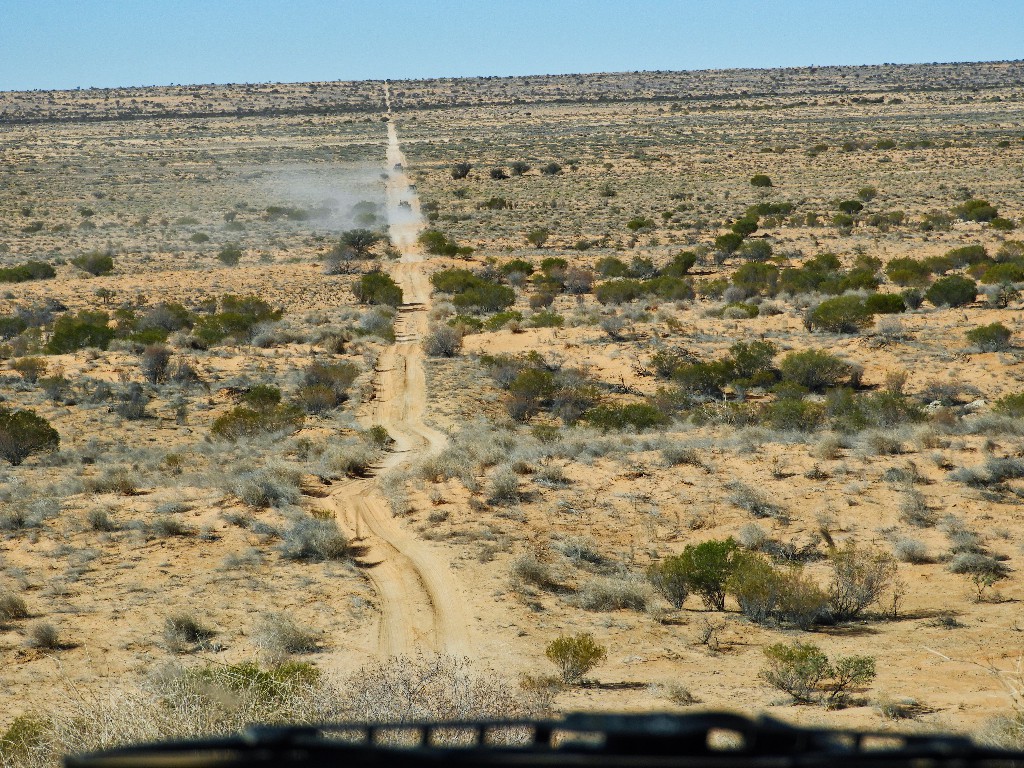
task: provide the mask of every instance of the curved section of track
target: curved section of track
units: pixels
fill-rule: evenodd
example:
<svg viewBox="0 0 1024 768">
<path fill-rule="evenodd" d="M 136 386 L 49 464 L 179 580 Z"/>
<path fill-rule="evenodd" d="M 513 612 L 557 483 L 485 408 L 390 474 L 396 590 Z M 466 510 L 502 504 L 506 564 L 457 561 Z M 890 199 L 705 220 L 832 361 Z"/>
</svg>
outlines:
<svg viewBox="0 0 1024 768">
<path fill-rule="evenodd" d="M 378 596 L 381 615 L 377 650 L 384 655 L 404 654 L 423 649 L 455 655 L 468 655 L 470 648 L 469 631 L 455 579 L 445 559 L 396 520 L 372 477 L 339 484 L 325 502 L 334 509 L 339 522 L 364 549 L 365 571 Z M 407 467 L 420 455 L 443 447 L 447 437 L 423 423 L 427 402 L 424 358 L 420 341 L 427 328 L 430 303 L 430 287 L 416 239 L 422 227 L 418 198 L 404 171 L 405 162 L 392 120 L 387 121 L 388 134 L 386 199 L 391 242 L 402 252 L 401 260 L 390 268 L 391 275 L 402 288 L 404 300 L 395 323 L 396 342 L 379 357 L 375 374 L 375 395 L 361 419 L 366 426 L 382 425 L 396 442 L 374 474 Z"/>
</svg>

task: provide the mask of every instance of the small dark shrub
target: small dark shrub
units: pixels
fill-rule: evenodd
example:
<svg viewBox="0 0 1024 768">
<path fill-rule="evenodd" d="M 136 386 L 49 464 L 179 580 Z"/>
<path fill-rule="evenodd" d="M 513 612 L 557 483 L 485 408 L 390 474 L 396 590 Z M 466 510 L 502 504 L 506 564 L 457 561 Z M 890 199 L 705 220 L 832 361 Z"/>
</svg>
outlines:
<svg viewBox="0 0 1024 768">
<path fill-rule="evenodd" d="M 808 350 L 801 352 L 793 352 L 785 356 L 780 363 L 780 370 L 783 381 L 799 385 L 813 392 L 822 392 L 826 389 L 837 387 L 848 381 L 853 370 L 849 364 L 828 353 L 816 350 Z"/>
<path fill-rule="evenodd" d="M 977 295 L 977 285 L 974 280 L 957 275 L 952 275 L 941 278 L 931 285 L 924 297 L 936 306 L 958 307 L 973 302 Z"/>
<path fill-rule="evenodd" d="M 1002 351 L 1009 348 L 1012 331 L 1001 323 L 997 322 L 988 325 L 976 327 L 966 333 L 966 338 L 970 343 L 984 352 Z"/>
<path fill-rule="evenodd" d="M 755 187 L 772 187 L 773 185 L 772 180 L 766 174 L 756 174 L 750 178 L 750 184 Z"/>
<path fill-rule="evenodd" d="M 866 307 L 864 302 L 857 296 L 841 296 L 823 301 L 810 312 L 809 319 L 813 327 L 835 333 L 854 333 L 870 324 L 872 320 L 872 312 Z"/>
<path fill-rule="evenodd" d="M 60 438 L 59 434 L 46 420 L 30 410 L 20 410 L 12 411 L 0 405 L 0 456 L 16 467 L 32 454 L 55 451 L 59 448 Z"/>
<path fill-rule="evenodd" d="M 604 431 L 631 429 L 641 430 L 648 429 L 667 423 L 667 417 L 653 405 L 646 403 L 630 403 L 619 405 L 600 405 L 586 411 L 583 415 L 582 420 Z"/>
<path fill-rule="evenodd" d="M 97 251 L 94 251 L 83 255 L 70 260 L 72 264 L 82 270 L 94 276 L 99 276 L 107 274 L 113 271 L 114 266 L 114 262 L 111 254 L 102 253 Z"/>
<path fill-rule="evenodd" d="M 364 274 L 353 286 L 353 293 L 360 302 L 373 305 L 386 305 L 394 307 L 400 306 L 403 301 L 403 290 L 388 274 L 381 272 L 372 272 Z"/>
</svg>

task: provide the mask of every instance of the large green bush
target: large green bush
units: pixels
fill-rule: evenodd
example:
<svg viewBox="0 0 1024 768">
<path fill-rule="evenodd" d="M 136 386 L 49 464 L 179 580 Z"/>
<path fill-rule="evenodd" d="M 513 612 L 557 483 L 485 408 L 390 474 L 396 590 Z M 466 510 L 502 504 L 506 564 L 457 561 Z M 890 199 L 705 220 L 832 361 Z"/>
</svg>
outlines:
<svg viewBox="0 0 1024 768">
<path fill-rule="evenodd" d="M 29 261 L 23 264 L 8 268 L 0 268 L 0 283 L 17 283 L 35 280 L 50 279 L 57 275 L 54 269 L 49 263 L 38 261 Z"/>
<path fill-rule="evenodd" d="M 583 415 L 583 420 L 589 424 L 604 431 L 632 429 L 641 430 L 648 429 L 667 423 L 668 419 L 658 408 L 648 403 L 629 403 L 627 404 L 611 404 L 599 405 L 586 411 Z"/>
<path fill-rule="evenodd" d="M 740 549 L 735 540 L 728 538 L 724 540 L 709 540 L 696 545 L 687 545 L 678 556 L 666 558 L 651 570 L 652 580 L 656 587 L 677 581 L 685 585 L 689 591 L 698 594 L 707 609 L 719 611 L 724 610 L 726 585 L 733 572 Z M 678 590 L 675 594 L 678 600 Z"/>
<path fill-rule="evenodd" d="M 404 294 L 402 289 L 387 273 L 376 271 L 364 274 L 352 287 L 353 293 L 360 302 L 373 305 L 383 305 L 398 307 L 403 303 Z"/>
<path fill-rule="evenodd" d="M 1009 342 L 1013 332 L 1001 323 L 996 322 L 991 324 L 974 328 L 966 333 L 966 337 L 969 342 L 984 352 L 992 352 L 1005 350 L 1010 346 Z"/>
<path fill-rule="evenodd" d="M 88 347 L 106 349 L 115 334 L 114 328 L 109 325 L 109 315 L 105 312 L 83 310 L 76 314 L 64 314 L 55 321 L 52 335 L 46 345 L 46 352 L 53 354 L 64 354 Z"/>
<path fill-rule="evenodd" d="M 969 278 L 957 275 L 952 275 L 938 279 L 929 287 L 924 297 L 936 306 L 958 307 L 973 302 L 977 295 L 977 284 Z"/>
<path fill-rule="evenodd" d="M 193 325 L 193 334 L 201 344 L 208 345 L 218 343 L 230 337 L 243 342 L 251 339 L 257 325 L 266 322 L 279 320 L 284 312 L 279 309 L 275 310 L 264 300 L 255 296 L 224 295 L 220 301 L 220 311 L 214 314 L 198 318 Z"/>
<path fill-rule="evenodd" d="M 108 253 L 104 253 L 97 251 L 93 251 L 70 260 L 72 264 L 82 270 L 94 276 L 99 276 L 107 274 L 113 271 L 114 263 L 112 255 Z"/>
<path fill-rule="evenodd" d="M 855 295 L 845 295 L 823 301 L 811 311 L 809 317 L 812 327 L 835 333 L 854 333 L 871 324 L 873 317 L 872 313 L 865 305 L 864 301 Z"/>
<path fill-rule="evenodd" d="M 791 645 L 780 643 L 763 648 L 767 664 L 760 674 L 761 679 L 773 687 L 789 694 L 798 702 L 807 703 L 817 702 L 833 705 L 846 699 L 851 689 L 867 685 L 876 677 L 875 657 L 865 656 L 853 656 L 837 658 L 833 663 L 816 645 L 798 642 Z"/>
<path fill-rule="evenodd" d="M 888 278 L 894 283 L 901 286 L 924 286 L 931 280 L 931 272 L 925 263 L 911 258 L 897 258 L 890 261 L 885 268 L 885 272 Z"/>
<path fill-rule="evenodd" d="M 13 410 L 0 406 L 0 456 L 16 467 L 32 454 L 55 451 L 59 448 L 60 438 L 58 433 L 46 420 L 30 410 Z"/>
<path fill-rule="evenodd" d="M 808 350 L 800 352 L 792 352 L 785 356 L 779 364 L 782 380 L 804 387 L 813 392 L 822 392 L 827 389 L 839 386 L 848 381 L 853 369 L 849 364 L 826 352 L 815 350 Z"/>
</svg>

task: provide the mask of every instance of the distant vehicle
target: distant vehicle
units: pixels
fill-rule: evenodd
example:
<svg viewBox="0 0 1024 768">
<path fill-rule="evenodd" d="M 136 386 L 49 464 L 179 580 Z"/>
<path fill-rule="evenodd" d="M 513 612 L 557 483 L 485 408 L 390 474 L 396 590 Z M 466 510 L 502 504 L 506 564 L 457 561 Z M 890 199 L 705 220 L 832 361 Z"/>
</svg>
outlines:
<svg viewBox="0 0 1024 768">
<path fill-rule="evenodd" d="M 402 207 L 407 209 L 411 209 L 411 207 L 410 202 L 406 200 L 403 200 L 399 202 L 399 207 Z"/>
<path fill-rule="evenodd" d="M 402 163 L 397 163 L 393 166 L 393 170 L 398 171 L 402 171 L 403 167 Z"/>
</svg>

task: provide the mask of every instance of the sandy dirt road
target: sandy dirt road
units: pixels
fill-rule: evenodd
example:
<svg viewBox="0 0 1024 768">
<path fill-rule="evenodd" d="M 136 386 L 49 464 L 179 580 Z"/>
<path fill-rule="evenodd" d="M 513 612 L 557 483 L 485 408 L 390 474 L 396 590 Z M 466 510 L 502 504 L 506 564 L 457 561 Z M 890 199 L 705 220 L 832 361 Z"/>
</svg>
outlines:
<svg viewBox="0 0 1024 768">
<path fill-rule="evenodd" d="M 381 354 L 375 372 L 375 396 L 361 417 L 364 427 L 382 425 L 396 442 L 371 477 L 341 484 L 326 501 L 350 536 L 367 551 L 362 557 L 367 575 L 378 595 L 380 614 L 378 652 L 382 655 L 403 654 L 423 650 L 462 656 L 471 653 L 470 632 L 463 610 L 463 601 L 447 560 L 395 519 L 379 491 L 375 477 L 385 472 L 406 470 L 417 457 L 444 446 L 447 437 L 423 423 L 427 397 L 421 340 L 427 328 L 431 291 L 417 237 L 422 227 L 419 201 L 403 169 L 405 161 L 392 120 L 388 124 L 386 204 L 392 243 L 403 253 L 401 259 L 390 267 L 391 275 L 403 289 L 404 301 L 396 321 L 396 342 Z"/>
</svg>

